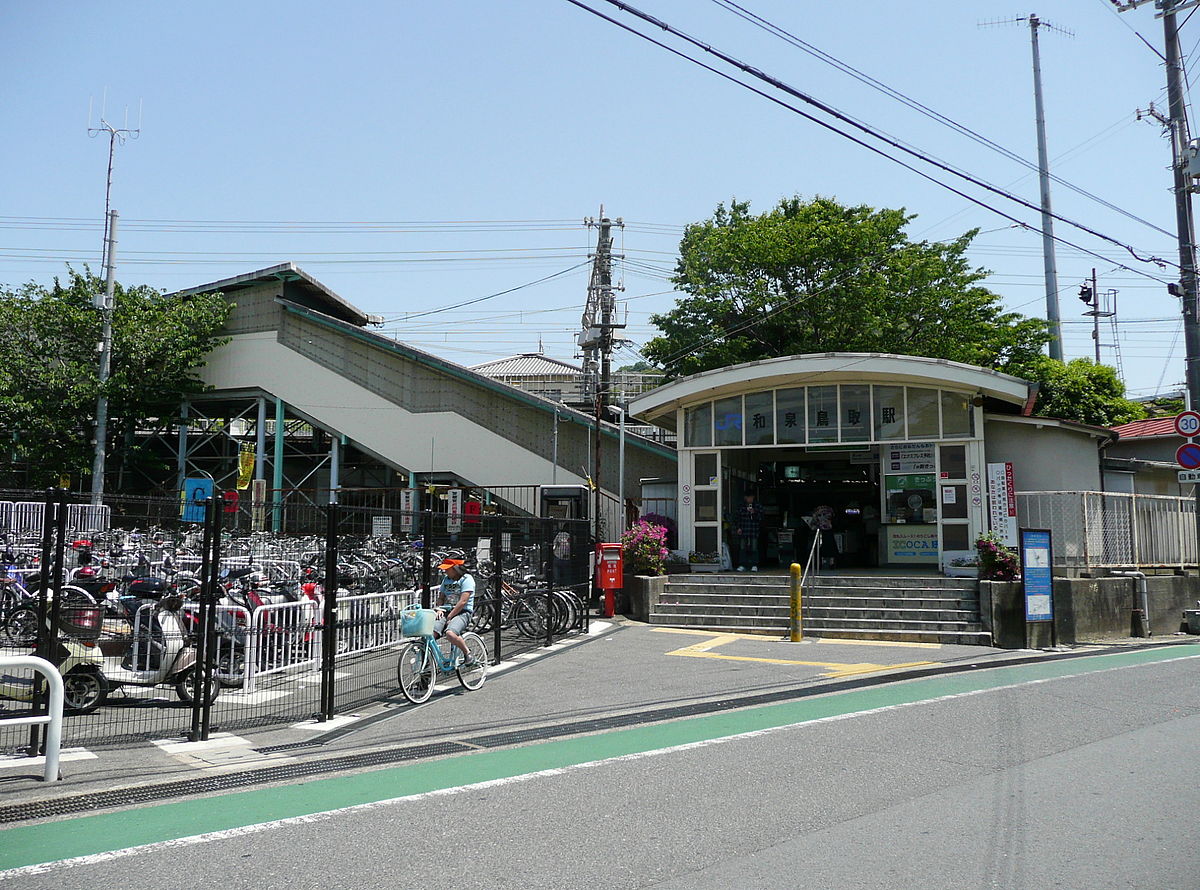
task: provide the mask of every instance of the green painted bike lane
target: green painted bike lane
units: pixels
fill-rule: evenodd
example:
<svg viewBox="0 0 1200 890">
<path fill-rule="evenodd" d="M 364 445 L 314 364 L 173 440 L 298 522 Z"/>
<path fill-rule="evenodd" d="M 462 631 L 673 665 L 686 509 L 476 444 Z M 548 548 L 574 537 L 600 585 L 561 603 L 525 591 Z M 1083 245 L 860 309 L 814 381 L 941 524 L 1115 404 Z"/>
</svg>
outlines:
<svg viewBox="0 0 1200 890">
<path fill-rule="evenodd" d="M 1038 681 L 1200 656 L 1194 646 L 1171 646 L 919 679 L 794 701 L 507 749 L 453 756 L 454 770 L 446 770 L 446 759 L 298 783 L 290 786 L 262 788 L 0 830 L 0 871 L 72 859 L 322 813 L 531 774 L 774 729 Z"/>
</svg>

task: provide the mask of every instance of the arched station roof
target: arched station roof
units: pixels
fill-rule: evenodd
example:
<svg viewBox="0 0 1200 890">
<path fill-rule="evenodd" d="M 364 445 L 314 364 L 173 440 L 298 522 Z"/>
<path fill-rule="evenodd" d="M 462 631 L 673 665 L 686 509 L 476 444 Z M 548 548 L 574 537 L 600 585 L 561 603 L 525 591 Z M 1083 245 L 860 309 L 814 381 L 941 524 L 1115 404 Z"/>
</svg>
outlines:
<svg viewBox="0 0 1200 890">
<path fill-rule="evenodd" d="M 974 393 L 1015 407 L 1022 413 L 1028 412 L 1036 392 L 1036 385 L 1013 376 L 967 364 L 934 358 L 876 353 L 824 353 L 773 358 L 702 372 L 670 382 L 632 400 L 628 408 L 632 415 L 663 427 L 674 428 L 676 409 L 702 401 L 766 389 L 840 382 L 861 382 L 936 387 Z"/>
</svg>

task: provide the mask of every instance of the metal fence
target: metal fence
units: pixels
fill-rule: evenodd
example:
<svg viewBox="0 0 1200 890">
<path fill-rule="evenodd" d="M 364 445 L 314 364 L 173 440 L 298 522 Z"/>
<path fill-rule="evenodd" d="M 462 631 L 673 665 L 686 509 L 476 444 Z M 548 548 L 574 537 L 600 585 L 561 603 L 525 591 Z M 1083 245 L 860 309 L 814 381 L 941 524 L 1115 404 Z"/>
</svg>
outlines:
<svg viewBox="0 0 1200 890">
<path fill-rule="evenodd" d="M 1196 503 L 1194 498 L 1123 493 L 1061 492 L 1017 492 L 1018 521 L 1022 527 L 1050 529 L 1053 535 L 1054 564 L 1063 567 L 1180 567 L 1197 564 Z"/>
<path fill-rule="evenodd" d="M 288 535 L 229 528 L 220 493 L 203 507 L 203 523 L 181 522 L 180 501 L 123 499 L 109 511 L 67 503 L 68 495 L 56 491 L 39 502 L 23 500 L 43 523 L 39 534 L 4 527 L 0 577 L 0 654 L 37 652 L 58 665 L 66 680 L 68 705 L 63 737 L 67 744 L 106 748 L 149 739 L 206 738 L 211 727 L 226 730 L 328 718 L 376 701 L 398 699 L 397 648 L 403 641 L 400 616 L 407 607 L 433 605 L 442 558 L 461 558 L 477 581 L 473 629 L 484 638 L 492 664 L 586 629 L 591 598 L 589 525 L 584 521 L 495 515 L 469 516 L 328 505 L 305 522 L 321 534 Z M 3 721 L 42 713 L 47 697 L 31 675 L 0 678 L 0 751 L 37 749 L 29 730 Z M 112 524 L 90 531 L 80 526 L 99 519 Z"/>
</svg>

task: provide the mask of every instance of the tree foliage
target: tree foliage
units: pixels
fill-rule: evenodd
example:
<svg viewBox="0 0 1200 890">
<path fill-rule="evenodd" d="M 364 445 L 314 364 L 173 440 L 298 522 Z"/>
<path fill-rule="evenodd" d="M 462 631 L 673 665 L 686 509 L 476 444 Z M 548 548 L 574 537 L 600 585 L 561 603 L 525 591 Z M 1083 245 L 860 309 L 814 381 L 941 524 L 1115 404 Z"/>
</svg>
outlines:
<svg viewBox="0 0 1200 890">
<path fill-rule="evenodd" d="M 1037 413 L 1104 425 L 1144 416 L 1139 405 L 1124 398 L 1124 389 L 1113 369 L 1080 359 L 1064 365 L 1043 355 L 1050 331 L 1045 321 L 1004 310 L 1000 296 L 979 284 L 990 273 L 970 265 L 965 256 L 977 229 L 945 242 L 912 241 L 904 231 L 914 217 L 900 210 L 843 205 L 829 198 L 785 198 L 771 211 L 753 216 L 746 201 L 719 205 L 711 218 L 685 228 L 673 282 L 684 295 L 671 310 L 650 318 L 662 333 L 648 342 L 641 352 L 671 379 L 715 368 L 778 356 L 831 352 L 876 352 L 942 358 L 1009 373 L 1040 383 Z"/>
<path fill-rule="evenodd" d="M 1113 368 L 1105 365 L 1098 365 L 1089 359 L 1080 358 L 1064 363 L 1040 355 L 1026 366 L 1013 368 L 1012 373 L 1040 384 L 1034 413 L 1044 416 L 1073 420 L 1100 426 L 1109 427 L 1144 418 L 1148 415 L 1145 406 L 1126 398 L 1124 385 Z"/>
<path fill-rule="evenodd" d="M 649 342 L 642 352 L 672 377 L 773 356 L 833 351 L 907 354 L 943 358 L 1000 370 L 1015 362 L 1028 363 L 1048 340 L 1046 323 L 1002 310 L 999 296 L 979 285 L 987 271 L 970 267 L 964 256 L 976 231 L 947 242 L 910 241 L 904 229 L 913 218 L 904 211 L 845 206 L 821 196 L 808 201 L 795 197 L 784 199 L 771 211 L 753 216 L 746 201 L 718 206 L 712 218 L 686 227 L 673 283 L 686 294 L 671 311 L 650 319 L 663 333 Z"/>
<path fill-rule="evenodd" d="M 57 279 L 49 289 L 32 282 L 16 288 L 0 288 L 0 445 L 0 484 L 44 486 L 60 478 L 90 472 L 97 399 L 99 394 L 98 363 L 102 320 L 91 300 L 104 289 L 104 282 L 90 273 L 70 270 L 66 282 Z M 145 286 L 127 288 L 117 285 L 114 294 L 112 364 L 106 389 L 109 399 L 109 455 L 115 453 L 127 464 L 139 458 L 133 446 L 134 432 L 175 416 L 182 398 L 204 389 L 197 373 L 209 352 L 221 342 L 218 335 L 232 306 L 222 296 L 209 294 L 177 299 Z"/>
</svg>

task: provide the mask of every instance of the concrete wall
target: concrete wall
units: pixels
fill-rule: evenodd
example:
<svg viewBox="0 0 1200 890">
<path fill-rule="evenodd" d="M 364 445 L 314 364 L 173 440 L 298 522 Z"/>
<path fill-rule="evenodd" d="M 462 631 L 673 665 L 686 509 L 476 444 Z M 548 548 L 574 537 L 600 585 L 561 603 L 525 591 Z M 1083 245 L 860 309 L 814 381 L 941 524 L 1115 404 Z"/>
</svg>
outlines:
<svg viewBox="0 0 1200 890">
<path fill-rule="evenodd" d="M 1138 604 L 1137 583 L 1135 578 L 1055 578 L 1054 583 L 1054 624 L 1058 643 L 1072 643 L 1129 637 L 1131 633 L 1131 613 Z M 1147 579 L 1150 630 L 1153 637 L 1168 636 L 1181 630 L 1182 610 L 1194 608 L 1200 596 L 1200 579 L 1194 576 L 1173 576 L 1152 576 Z M 1001 648 L 1023 648 L 1027 646 L 1022 584 L 1001 582 L 981 582 L 981 606 L 990 618 L 994 644 Z M 1037 636 L 1029 645 L 1049 645 L 1048 632 Z"/>
<path fill-rule="evenodd" d="M 1014 478 L 1017 491 L 1098 491 L 1101 485 L 1097 440 L 1084 432 L 1047 425 L 1039 428 L 1035 424 L 1022 422 L 1017 423 L 985 418 L 985 454 L 987 463 L 1011 461 L 1014 466 Z"/>
</svg>

